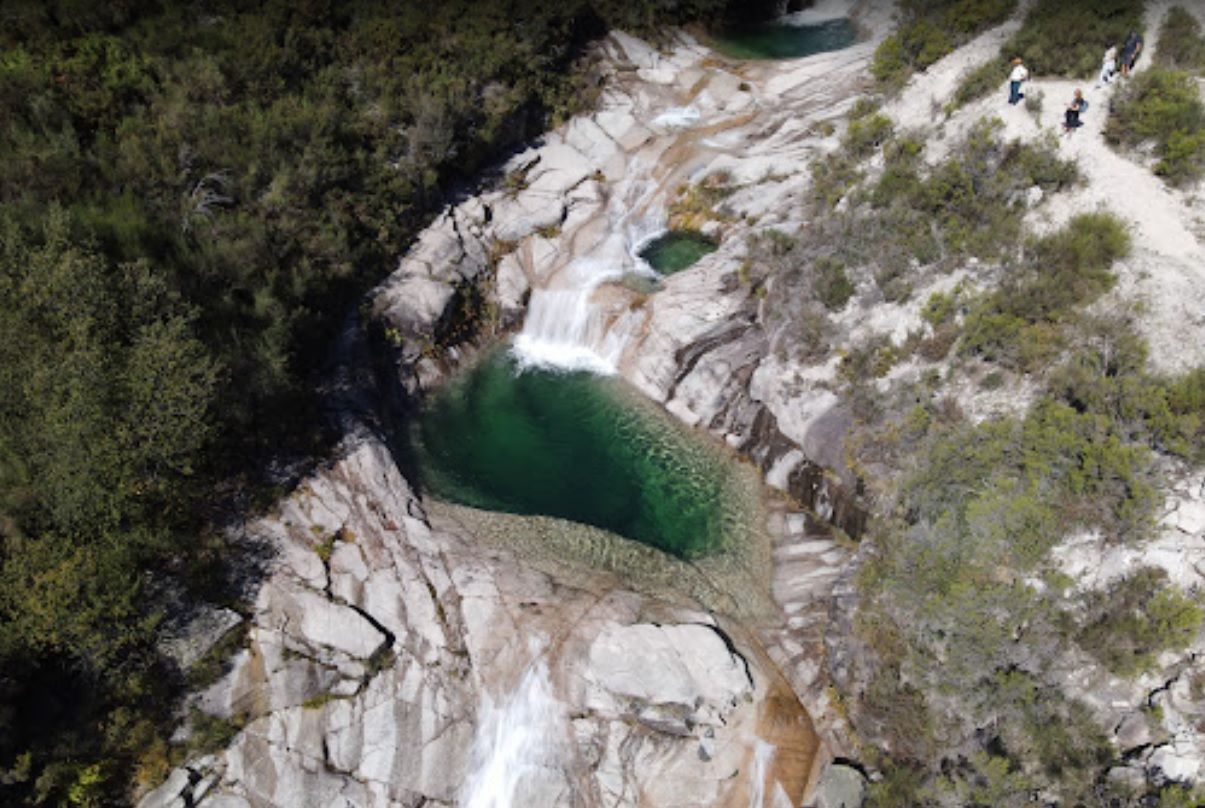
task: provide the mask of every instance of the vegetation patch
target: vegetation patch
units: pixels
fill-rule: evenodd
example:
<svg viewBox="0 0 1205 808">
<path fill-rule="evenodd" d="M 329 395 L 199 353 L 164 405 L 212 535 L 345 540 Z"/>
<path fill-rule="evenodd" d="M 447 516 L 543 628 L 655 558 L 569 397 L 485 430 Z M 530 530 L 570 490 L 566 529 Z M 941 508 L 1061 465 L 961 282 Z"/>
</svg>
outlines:
<svg viewBox="0 0 1205 808">
<path fill-rule="evenodd" d="M 1019 370 L 1032 371 L 1048 363 L 1062 348 L 1059 326 L 1067 315 L 1111 288 L 1114 281 L 1110 268 L 1115 261 L 1129 254 L 1130 237 L 1123 223 L 1112 214 L 1094 213 L 1077 215 L 1060 231 L 1031 243 L 1023 263 L 1014 269 L 999 289 L 982 297 L 972 307 L 966 319 L 960 351 Z"/>
<path fill-rule="evenodd" d="M 358 296 L 390 272 L 419 230 L 482 169 L 590 101 L 601 89 L 583 58 L 586 43 L 615 26 L 645 34 L 681 21 L 718 19 L 728 10 L 725 0 L 571 0 L 556 4 L 423 0 L 404 3 L 69 3 L 7 3 L 0 37 L 0 502 L 0 804 L 122 804 L 132 775 L 152 777 L 166 764 L 179 682 L 156 650 L 156 581 L 178 581 L 190 599 L 211 595 L 228 551 L 205 525 L 230 518 L 230 508 L 272 496 L 269 468 L 298 468 L 330 447 L 315 391 L 332 340 Z"/>
<path fill-rule="evenodd" d="M 828 313 L 845 307 L 860 277 L 870 276 L 886 300 L 905 301 L 924 270 L 951 270 L 972 256 L 985 260 L 1011 260 L 1022 249 L 1021 220 L 1027 208 L 1026 192 L 1035 186 L 1053 192 L 1078 180 L 1076 165 L 1060 158 L 1053 140 L 1030 144 L 1001 139 L 999 120 L 981 120 L 939 166 L 931 167 L 922 161 L 923 142 L 907 134 L 895 134 L 889 120 L 880 116 L 873 104 L 865 103 L 852 110 L 854 117 L 838 151 L 812 164 L 814 216 L 797 239 L 776 233 L 750 241 L 749 261 L 759 278 L 773 279 L 774 291 L 767 299 L 767 317 L 781 337 L 806 355 L 820 350 L 829 331 Z M 954 327 L 945 327 L 933 340 L 913 346 L 936 358 L 944 356 L 958 336 Z M 875 179 L 867 181 L 862 172 L 866 158 L 881 150 L 885 166 Z M 1073 248 L 1052 242 L 1044 248 L 1050 253 Z"/>
<path fill-rule="evenodd" d="M 905 0 L 899 4 L 900 26 L 876 49 L 871 68 L 876 79 L 886 87 L 901 87 L 913 73 L 923 70 L 985 30 L 1006 20 L 1016 8 L 1016 0 Z"/>
<path fill-rule="evenodd" d="M 946 107 L 947 114 L 991 93 L 1003 85 L 1008 76 L 1009 70 L 1008 59 L 996 57 L 971 70 L 961 77 L 952 97 Z"/>
<path fill-rule="evenodd" d="M 880 430 L 879 443 L 891 433 L 897 462 L 910 466 L 889 514 L 874 530 L 874 551 L 860 573 L 861 610 L 855 622 L 857 636 L 878 662 L 861 673 L 867 689 L 851 708 L 855 727 L 884 742 L 889 752 L 879 762 L 890 774 L 872 790 L 871 805 L 1024 805 L 1033 789 L 1057 794 L 1061 804 L 1075 804 L 1097 793 L 1101 775 L 1116 757 L 1086 708 L 1063 696 L 1057 675 L 1045 678 L 1073 645 L 1089 652 L 1115 673 L 1129 677 L 1145 669 L 1160 651 L 1184 648 L 1202 624 L 1202 608 L 1154 571 L 1143 571 L 1098 592 L 1071 596 L 1047 555 L 1064 534 L 1095 530 L 1111 541 L 1138 541 L 1150 534 L 1158 501 L 1155 447 L 1162 450 L 1168 417 L 1180 422 L 1172 433 L 1198 435 L 1205 401 L 1184 393 L 1155 395 L 1177 407 L 1122 405 L 1109 394 L 1084 395 L 1066 380 L 1087 377 L 1119 394 L 1121 389 L 1196 390 L 1201 370 L 1170 381 L 1144 371 L 1144 345 L 1121 323 L 1111 322 L 1083 332 L 1071 357 L 1047 377 L 1044 393 L 1026 415 L 971 424 L 927 404 L 927 415 L 910 411 Z M 936 323 L 946 322 L 947 300 L 937 298 L 928 309 Z M 898 683 L 888 692 L 877 679 Z"/>
<path fill-rule="evenodd" d="M 1170 9 L 1161 26 L 1159 35 L 1158 48 L 1154 56 L 1155 63 L 1162 67 L 1174 70 L 1199 72 L 1205 70 L 1205 38 L 1202 34 L 1201 26 L 1194 15 L 1181 6 L 1175 6 Z"/>
<path fill-rule="evenodd" d="M 671 230 L 699 232 L 709 221 L 724 221 L 731 217 L 718 210 L 719 205 L 736 190 L 732 183 L 732 176 L 724 171 L 717 171 L 705 177 L 698 183 L 681 185 L 669 207 L 669 226 Z"/>
<path fill-rule="evenodd" d="M 1158 653 L 1164 650 L 1179 650 L 1188 646 L 1197 633 L 1205 613 L 1199 605 L 1176 588 L 1166 585 L 1166 573 L 1160 568 L 1147 568 L 1131 574 L 1105 592 L 1092 591 L 1086 596 L 1084 607 L 1087 614 L 1076 637 L 1078 644 L 1098 658 L 1108 669 L 1121 676 L 1133 676 L 1151 668 Z"/>
<path fill-rule="evenodd" d="M 1066 76 L 1081 79 L 1093 78 L 1098 73 L 1105 50 L 1113 44 L 1120 50 L 1130 31 L 1143 33 L 1144 0 L 1094 0 L 1090 2 L 1067 2 L 1063 0 L 1037 0 L 1026 16 L 1020 29 L 1002 48 L 1001 56 L 1005 58 L 1022 57 L 1033 75 Z"/>
<path fill-rule="evenodd" d="M 949 113 L 987 95 L 1001 86 L 1008 77 L 1010 59 L 1020 55 L 1033 75 L 1067 76 L 1080 79 L 1093 78 L 1098 74 L 1103 54 L 1111 44 L 1120 50 L 1130 31 L 1143 31 L 1143 3 L 1124 0 L 1098 0 L 1088 3 L 1074 3 L 1061 0 L 1039 0 L 1028 12 L 1020 30 L 1007 41 L 996 58 L 970 71 L 962 77 L 947 107 Z M 1164 49 L 1160 39 L 1160 52 Z"/>
<path fill-rule="evenodd" d="M 1131 148 L 1149 144 L 1158 158 L 1154 171 L 1175 186 L 1198 180 L 1205 171 L 1205 108 L 1196 80 L 1188 73 L 1160 68 L 1151 68 L 1133 77 L 1114 98 L 1104 135 L 1111 143 Z"/>
</svg>

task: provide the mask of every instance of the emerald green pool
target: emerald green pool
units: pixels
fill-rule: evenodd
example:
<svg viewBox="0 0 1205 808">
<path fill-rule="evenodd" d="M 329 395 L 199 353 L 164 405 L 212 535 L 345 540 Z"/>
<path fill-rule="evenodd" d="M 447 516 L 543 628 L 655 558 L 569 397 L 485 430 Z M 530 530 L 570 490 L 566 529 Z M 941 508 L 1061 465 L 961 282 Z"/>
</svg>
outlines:
<svg viewBox="0 0 1205 808">
<path fill-rule="evenodd" d="M 724 503 L 733 480 L 733 463 L 720 448 L 702 440 L 618 380 L 582 372 L 566 373 L 519 368 L 509 352 L 500 349 L 454 380 L 426 406 L 414 426 L 412 437 L 422 486 L 440 498 L 479 509 L 529 515 L 548 515 L 595 526 L 691 560 L 726 547 Z"/>
<path fill-rule="evenodd" d="M 716 250 L 718 244 L 697 231 L 682 230 L 668 232 L 653 240 L 641 250 L 640 256 L 661 274 L 666 275 L 681 271 L 691 266 L 704 256 Z"/>
<path fill-rule="evenodd" d="M 765 60 L 799 58 L 819 53 L 843 49 L 853 44 L 857 37 L 856 30 L 849 19 L 841 18 L 808 25 L 791 25 L 780 22 L 771 22 L 748 25 L 722 32 L 715 37 L 713 43 L 716 49 L 727 56 L 740 59 Z"/>
</svg>

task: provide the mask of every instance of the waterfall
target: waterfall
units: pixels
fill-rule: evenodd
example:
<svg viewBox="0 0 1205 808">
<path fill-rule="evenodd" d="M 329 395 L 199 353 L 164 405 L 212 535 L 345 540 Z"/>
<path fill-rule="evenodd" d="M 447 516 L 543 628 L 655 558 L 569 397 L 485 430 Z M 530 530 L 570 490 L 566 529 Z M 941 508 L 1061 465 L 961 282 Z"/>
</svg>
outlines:
<svg viewBox="0 0 1205 808">
<path fill-rule="evenodd" d="M 628 271 L 656 275 L 636 254 L 652 233 L 662 232 L 665 226 L 664 217 L 645 214 L 643 219 L 634 220 L 635 211 L 642 211 L 658 187 L 648 179 L 631 183 L 623 196 L 613 199 L 608 214 L 611 222 L 610 233 L 589 255 L 577 258 L 557 273 L 548 287 L 533 290 L 522 330 L 515 338 L 513 352 L 521 368 L 540 367 L 567 370 L 581 370 L 607 375 L 613 374 L 628 339 L 643 321 L 640 313 L 627 310 L 609 313 L 590 300 L 601 284 L 621 279 Z M 638 162 L 631 169 L 637 176 L 642 173 Z"/>
<path fill-rule="evenodd" d="M 472 757 L 472 766 L 460 803 L 463 808 L 519 808 L 542 803 L 540 796 L 550 789 L 559 790 L 562 780 L 563 748 L 566 743 L 562 705 L 553 693 L 547 665 L 541 658 L 529 667 L 516 690 L 499 705 L 486 695 L 483 701 Z"/>
<path fill-rule="evenodd" d="M 794 26 L 811 26 L 848 18 L 852 10 L 853 3 L 848 0 L 819 0 L 809 8 L 787 14 L 779 19 L 781 23 Z"/>
<path fill-rule="evenodd" d="M 698 123 L 701 117 L 700 109 L 692 105 L 687 107 L 676 107 L 667 109 L 652 119 L 651 124 L 655 127 L 672 129 L 683 128 L 689 128 Z"/>
<path fill-rule="evenodd" d="M 515 338 L 514 351 L 521 367 L 535 366 L 613 374 L 623 344 L 609 335 L 603 311 L 590 305 L 590 298 L 601 283 L 622 277 L 623 269 L 622 262 L 588 258 L 575 261 L 563 270 L 558 287 L 533 290 L 522 332 Z"/>
<path fill-rule="evenodd" d="M 790 808 L 792 802 L 780 783 L 772 779 L 771 766 L 777 750 L 775 746 L 759 738 L 755 743 L 752 768 L 749 781 L 749 808 L 778 808 L 782 806 Z M 767 791 L 767 782 L 772 783 Z"/>
</svg>

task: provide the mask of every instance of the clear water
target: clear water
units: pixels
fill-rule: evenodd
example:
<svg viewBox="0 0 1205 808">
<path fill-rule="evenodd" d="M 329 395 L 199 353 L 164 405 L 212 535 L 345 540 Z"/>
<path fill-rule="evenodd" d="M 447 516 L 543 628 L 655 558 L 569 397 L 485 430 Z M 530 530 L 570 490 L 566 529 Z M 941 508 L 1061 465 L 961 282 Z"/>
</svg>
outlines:
<svg viewBox="0 0 1205 808">
<path fill-rule="evenodd" d="M 856 29 L 848 18 L 841 18 L 807 25 L 794 25 L 781 22 L 769 22 L 739 27 L 717 34 L 713 43 L 717 50 L 728 56 L 741 59 L 769 60 L 799 58 L 825 52 L 843 49 L 853 44 L 857 37 Z"/>
<path fill-rule="evenodd" d="M 668 232 L 653 240 L 641 250 L 640 256 L 661 274 L 666 275 L 681 271 L 691 266 L 704 256 L 716 250 L 717 246 L 715 242 L 698 232 L 685 230 Z"/>
<path fill-rule="evenodd" d="M 426 406 L 416 424 L 413 435 L 421 482 L 439 498 L 485 510 L 530 515 L 546 515 L 592 525 L 652 546 L 683 559 L 694 559 L 727 548 L 724 505 L 735 480 L 733 464 L 720 448 L 702 440 L 615 378 L 584 372 L 561 372 L 535 368 L 521 370 L 509 352 L 500 349 L 454 380 Z"/>
</svg>

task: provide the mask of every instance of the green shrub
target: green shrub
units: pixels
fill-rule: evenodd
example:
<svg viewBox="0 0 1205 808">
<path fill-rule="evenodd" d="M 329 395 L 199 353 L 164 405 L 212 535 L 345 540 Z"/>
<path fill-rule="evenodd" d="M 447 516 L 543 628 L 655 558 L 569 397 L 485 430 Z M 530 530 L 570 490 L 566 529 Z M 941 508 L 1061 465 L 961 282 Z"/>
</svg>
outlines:
<svg viewBox="0 0 1205 808">
<path fill-rule="evenodd" d="M 929 297 L 921 311 L 921 317 L 933 327 L 937 328 L 951 321 L 957 312 L 960 296 L 957 291 L 949 293 L 935 292 Z"/>
<path fill-rule="evenodd" d="M 1131 147 L 1147 142 L 1153 142 L 1160 160 L 1155 171 L 1173 184 L 1180 184 L 1199 178 L 1205 170 L 1205 107 L 1194 79 L 1186 73 L 1158 68 L 1152 68 L 1136 76 L 1115 96 L 1105 131 L 1106 139 L 1115 144 Z"/>
<path fill-rule="evenodd" d="M 1157 796 L 1158 802 L 1154 804 L 1154 808 L 1201 808 L 1205 803 L 1205 792 L 1199 788 L 1175 783 L 1171 783 L 1161 788 Z"/>
<path fill-rule="evenodd" d="M 1194 15 L 1182 7 L 1176 5 L 1170 9 L 1161 26 L 1157 49 L 1154 58 L 1156 64 L 1169 69 L 1189 71 L 1197 71 L 1205 69 L 1205 37 L 1202 36 L 1201 27 Z"/>
<path fill-rule="evenodd" d="M 1142 31 L 1145 3 L 1140 0 L 1093 0 L 1089 2 L 1068 2 L 1064 0 L 1037 0 L 1026 16 L 1021 28 L 1002 48 L 1001 57 L 1021 56 L 1033 75 L 1059 75 L 1082 79 L 1092 78 L 1098 73 L 1104 51 L 1111 45 L 1121 46 L 1130 31 Z"/>
<path fill-rule="evenodd" d="M 836 259 L 822 258 L 817 262 L 816 269 L 815 291 L 817 296 L 828 310 L 836 312 L 842 310 L 854 293 L 854 287 L 846 274 L 843 266 Z"/>
<path fill-rule="evenodd" d="M 194 753 L 206 754 L 218 751 L 226 747 L 242 728 L 243 719 L 230 720 L 214 716 L 193 707 L 190 711 L 189 721 L 191 726 L 191 735 L 189 739 L 189 748 Z"/>
<path fill-rule="evenodd" d="M 816 203 L 823 208 L 833 208 L 863 176 L 855 161 L 842 154 L 836 154 L 823 159 L 813 161 L 809 167 L 812 181 L 811 194 Z"/>
<path fill-rule="evenodd" d="M 1007 78 L 1009 70 L 1007 60 L 993 59 L 968 72 L 961 78 L 947 107 L 947 112 L 955 110 L 989 94 L 1002 86 Z"/>
<path fill-rule="evenodd" d="M 1191 132 L 1200 128 L 1205 117 L 1196 83 L 1184 72 L 1159 69 L 1150 69 L 1132 79 L 1114 101 L 1111 117 L 1106 128 L 1106 135 L 1110 141 L 1130 145 L 1153 139 L 1162 145 L 1176 132 Z"/>
<path fill-rule="evenodd" d="M 881 84 L 890 87 L 898 87 L 905 83 L 911 74 L 925 69 L 981 32 L 1004 21 L 1016 9 L 1016 0 L 905 0 L 899 4 L 902 20 L 897 30 L 883 41 L 875 52 L 871 67 L 872 73 Z"/>
<path fill-rule="evenodd" d="M 1025 95 L 1024 104 L 1025 110 L 1036 118 L 1040 117 L 1043 108 L 1045 95 L 1041 90 L 1027 92 Z"/>
<path fill-rule="evenodd" d="M 951 263 L 972 255 L 988 260 L 1013 251 L 1019 243 L 1022 206 L 1017 203 L 1023 191 L 1034 185 L 1053 191 L 1075 180 L 1078 173 L 1073 163 L 1061 159 L 1052 143 L 1026 144 L 1000 141 L 998 120 L 984 120 L 971 129 L 965 141 L 952 150 L 947 160 L 923 177 L 919 163 L 889 146 L 889 163 L 867 199 L 882 212 L 872 219 L 862 215 L 859 231 L 875 239 L 875 251 L 891 279 L 907 270 L 910 259 L 924 265 L 940 260 Z M 860 240 L 853 240 L 849 248 L 853 254 Z M 857 263 L 852 255 L 847 263 Z"/>
<path fill-rule="evenodd" d="M 1106 591 L 1092 591 L 1086 595 L 1084 606 L 1087 616 L 1076 635 L 1076 641 L 1112 671 L 1123 676 L 1133 676 L 1150 668 L 1159 652 L 1166 650 L 1181 650 L 1193 640 L 1205 614 L 1200 606 L 1176 588 L 1166 584 L 1166 572 L 1157 568 L 1146 568 L 1126 577 Z"/>
<path fill-rule="evenodd" d="M 863 159 L 871 155 L 893 135 L 893 122 L 886 116 L 879 113 L 852 119 L 842 140 L 842 145 L 846 153 L 856 159 Z"/>
<path fill-rule="evenodd" d="M 1124 324 L 1105 319 L 1091 320 L 1080 326 L 1078 340 L 1085 345 L 1052 372 L 1048 383 L 1052 393 L 1078 410 L 1106 416 L 1131 440 L 1142 442 L 1158 450 L 1198 462 L 1205 459 L 1205 368 L 1199 368 L 1174 379 L 1154 377 L 1145 371 L 1146 347 Z"/>
<path fill-rule="evenodd" d="M 999 289 L 982 297 L 967 316 L 961 351 L 1023 370 L 1032 370 L 1039 367 L 1056 352 L 1059 344 L 1058 331 L 1048 327 L 1059 324 L 1070 311 L 1090 302 L 1111 287 L 1115 280 L 1110 268 L 1114 262 L 1129 253 L 1130 237 L 1123 223 L 1112 214 L 1094 213 L 1077 215 L 1062 229 L 1031 244 L 1025 261 Z"/>
</svg>

